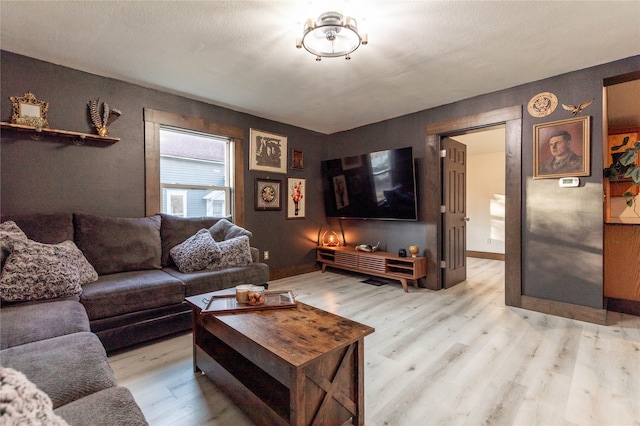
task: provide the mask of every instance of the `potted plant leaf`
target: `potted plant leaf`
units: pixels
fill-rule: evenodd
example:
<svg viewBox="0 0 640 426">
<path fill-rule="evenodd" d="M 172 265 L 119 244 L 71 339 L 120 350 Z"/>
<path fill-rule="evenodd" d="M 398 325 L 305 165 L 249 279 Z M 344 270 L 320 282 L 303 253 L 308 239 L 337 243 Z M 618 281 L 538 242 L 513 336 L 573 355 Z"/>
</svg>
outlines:
<svg viewBox="0 0 640 426">
<path fill-rule="evenodd" d="M 604 177 L 609 179 L 610 182 L 619 182 L 624 181 L 628 182 L 634 187 L 640 187 L 640 166 L 636 164 L 640 150 L 640 141 L 636 141 L 630 144 L 630 136 L 625 136 L 621 144 L 617 145 L 611 147 L 613 161 L 611 165 L 604 169 Z M 636 208 L 636 200 L 634 195 L 639 192 L 630 190 L 621 195 L 625 198 L 627 206 L 633 207 L 635 214 L 640 216 Z"/>
</svg>

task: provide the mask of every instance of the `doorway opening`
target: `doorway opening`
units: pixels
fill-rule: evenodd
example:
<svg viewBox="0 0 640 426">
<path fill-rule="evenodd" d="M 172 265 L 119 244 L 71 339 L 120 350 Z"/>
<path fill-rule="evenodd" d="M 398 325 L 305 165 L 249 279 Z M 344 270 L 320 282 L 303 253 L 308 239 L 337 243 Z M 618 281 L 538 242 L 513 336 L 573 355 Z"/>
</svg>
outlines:
<svg viewBox="0 0 640 426">
<path fill-rule="evenodd" d="M 521 256 L 522 210 L 521 202 L 522 198 L 521 146 L 522 130 L 522 107 L 520 105 L 427 125 L 426 152 L 426 160 L 428 164 L 440 164 L 441 146 L 442 139 L 448 137 L 503 125 L 505 130 L 505 213 L 504 217 L 505 237 L 505 305 L 519 307 L 521 304 L 522 260 Z M 428 267 L 426 284 L 428 288 L 438 290 L 444 288 L 445 278 L 443 252 L 445 241 L 443 233 L 443 216 L 440 203 L 431 202 L 425 206 L 425 215 L 428 228 L 436 234 L 436 238 L 427 238 L 426 251 L 431 255 Z M 443 188 L 442 175 L 442 166 L 427 168 L 425 176 L 427 200 L 440 200 Z"/>
</svg>

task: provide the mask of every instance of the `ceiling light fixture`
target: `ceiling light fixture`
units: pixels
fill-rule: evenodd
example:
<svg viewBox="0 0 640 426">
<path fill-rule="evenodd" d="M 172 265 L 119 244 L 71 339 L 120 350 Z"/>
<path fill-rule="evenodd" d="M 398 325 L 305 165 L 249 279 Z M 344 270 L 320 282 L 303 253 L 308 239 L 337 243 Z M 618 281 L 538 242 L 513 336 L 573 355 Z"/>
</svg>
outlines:
<svg viewBox="0 0 640 426">
<path fill-rule="evenodd" d="M 297 38 L 296 43 L 297 48 L 304 48 L 309 52 L 316 55 L 316 61 L 321 61 L 322 57 L 335 57 L 344 56 L 346 60 L 351 60 L 350 54 L 360 46 L 368 44 L 368 38 L 366 34 L 359 34 L 356 20 L 348 16 L 344 16 L 337 12 L 327 12 L 320 15 L 317 20 L 308 19 L 305 24 L 302 38 Z"/>
</svg>

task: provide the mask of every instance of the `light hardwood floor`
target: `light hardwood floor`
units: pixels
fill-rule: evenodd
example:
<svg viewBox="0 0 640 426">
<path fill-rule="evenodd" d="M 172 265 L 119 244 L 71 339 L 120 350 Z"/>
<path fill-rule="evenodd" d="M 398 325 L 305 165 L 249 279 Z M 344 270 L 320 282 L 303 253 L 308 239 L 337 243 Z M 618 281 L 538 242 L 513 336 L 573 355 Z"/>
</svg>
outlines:
<svg viewBox="0 0 640 426">
<path fill-rule="evenodd" d="M 408 295 L 395 280 L 380 288 L 359 282 L 366 277 L 342 272 L 315 272 L 271 282 L 270 289 L 293 289 L 300 301 L 374 327 L 376 332 L 365 338 L 365 421 L 370 425 L 640 425 L 640 317 L 609 313 L 607 327 L 504 306 L 504 265 L 501 261 L 469 258 L 468 280 L 450 289 L 437 292 L 410 287 Z M 191 335 L 187 333 L 110 356 L 118 383 L 129 387 L 151 425 L 251 425 L 250 421 L 206 377 L 192 373 Z"/>
</svg>

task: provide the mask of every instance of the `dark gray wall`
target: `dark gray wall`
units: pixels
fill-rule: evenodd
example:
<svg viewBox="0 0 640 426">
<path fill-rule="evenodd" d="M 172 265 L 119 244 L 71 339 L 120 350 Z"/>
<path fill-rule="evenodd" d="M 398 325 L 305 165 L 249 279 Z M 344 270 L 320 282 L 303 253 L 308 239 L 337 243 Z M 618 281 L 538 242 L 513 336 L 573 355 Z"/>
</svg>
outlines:
<svg viewBox="0 0 640 426">
<path fill-rule="evenodd" d="M 328 158 L 359 154 L 372 150 L 388 149 L 393 146 L 413 145 L 419 177 L 423 177 L 425 168 L 438 166 L 425 163 L 426 125 L 513 106 L 523 106 L 522 135 L 522 214 L 523 294 L 536 297 L 597 308 L 603 308 L 603 281 L 602 130 L 602 95 L 603 79 L 640 69 L 640 56 L 623 60 L 484 95 L 359 128 L 331 135 L 329 141 Z M 595 102 L 581 114 L 591 116 L 591 176 L 581 178 L 580 188 L 566 189 L 559 188 L 557 179 L 533 180 L 533 125 L 574 117 L 560 106 L 549 116 L 542 118 L 531 117 L 526 111 L 527 104 L 534 95 L 547 91 L 555 93 L 560 103 L 577 104 L 593 98 Z M 342 221 L 345 232 L 352 243 L 368 243 L 380 241 L 390 252 L 414 244 L 424 247 L 426 241 L 436 240 L 436 230 L 426 228 L 423 213 L 418 223 L 404 222 L 400 223 L 378 222 Z M 424 185 L 418 181 L 422 209 L 425 203 L 439 203 L 439 200 L 425 200 Z"/>
<path fill-rule="evenodd" d="M 140 216 L 144 214 L 144 177 L 143 108 L 152 108 L 244 128 L 247 140 L 250 127 L 287 135 L 290 148 L 302 149 L 305 154 L 305 170 L 289 171 L 288 175 L 307 178 L 306 220 L 286 220 L 286 211 L 258 212 L 253 210 L 253 182 L 256 177 L 286 179 L 284 175 L 268 175 L 248 171 L 248 150 L 245 146 L 245 204 L 246 226 L 254 232 L 253 245 L 271 252 L 270 267 L 283 268 L 312 262 L 318 228 L 327 226 L 322 203 L 319 160 L 402 146 L 413 146 L 416 160 L 421 213 L 419 222 L 341 221 L 349 244 L 380 242 L 390 252 L 414 244 L 424 247 L 426 240 L 436 238 L 435 230 L 426 228 L 423 210 L 425 205 L 440 200 L 426 200 L 424 184 L 420 178 L 430 165 L 425 163 L 425 141 L 427 124 L 517 105 L 524 106 L 522 129 L 523 257 L 523 293 L 531 296 L 598 308 L 602 307 L 602 89 L 602 79 L 640 69 L 640 57 L 634 57 L 470 99 L 328 136 L 185 98 L 82 72 L 6 52 L 1 52 L 2 121 L 10 120 L 11 107 L 8 97 L 31 91 L 40 99 L 50 102 L 49 122 L 53 128 L 91 132 L 85 101 L 98 97 L 123 111 L 123 116 L 111 126 L 112 136 L 121 137 L 122 141 L 113 145 L 77 146 L 61 143 L 2 137 L 1 180 L 1 213 L 22 213 L 48 211 L 76 211 L 115 216 Z M 572 117 L 560 107 L 550 116 L 539 119 L 526 114 L 526 105 L 531 97 L 542 91 L 554 92 L 562 103 L 575 104 L 594 97 L 594 103 L 583 113 L 592 116 L 591 176 L 584 178 L 580 188 L 560 190 L 556 180 L 533 180 L 533 125 Z M 339 228 L 339 221 L 330 221 L 329 225 Z"/>
<path fill-rule="evenodd" d="M 49 122 L 51 128 L 94 133 L 87 112 L 87 100 L 98 98 L 123 112 L 122 116 L 110 126 L 110 136 L 122 138 L 120 142 L 113 144 L 96 143 L 77 146 L 61 139 L 34 141 L 27 136 L 9 137 L 9 132 L 2 131 L 0 209 L 1 214 L 80 211 L 100 215 L 130 217 L 145 216 L 145 205 L 143 108 L 149 108 L 204 119 L 245 129 L 245 142 L 249 137 L 249 129 L 254 128 L 286 135 L 289 147 L 305 151 L 305 170 L 289 170 L 287 176 L 307 178 L 306 219 L 286 220 L 286 210 L 265 212 L 254 210 L 253 190 L 255 177 L 281 179 L 286 186 L 286 176 L 248 171 L 248 147 L 244 146 L 245 210 L 245 226 L 254 233 L 251 245 L 270 251 L 271 259 L 267 262 L 273 269 L 314 262 L 315 257 L 316 235 L 324 217 L 322 198 L 313 183 L 319 181 L 320 160 L 325 155 L 327 136 L 318 133 L 178 96 L 44 62 L 1 50 L 0 55 L 1 74 L 0 85 L 2 96 L 0 101 L 2 121 L 11 121 L 11 105 L 9 96 L 21 96 L 29 90 L 39 99 L 49 102 Z"/>
</svg>

